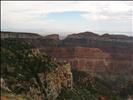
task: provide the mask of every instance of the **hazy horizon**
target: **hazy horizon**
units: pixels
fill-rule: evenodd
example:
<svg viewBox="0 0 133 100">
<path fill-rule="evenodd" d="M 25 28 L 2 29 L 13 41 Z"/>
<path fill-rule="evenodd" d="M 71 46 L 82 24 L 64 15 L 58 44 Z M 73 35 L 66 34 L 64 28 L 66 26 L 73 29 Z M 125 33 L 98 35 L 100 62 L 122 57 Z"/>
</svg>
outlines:
<svg viewBox="0 0 133 100">
<path fill-rule="evenodd" d="M 97 33 L 101 35 L 106 33 L 113 34 L 121 34 L 131 36 L 133 36 L 133 24 L 132 26 L 133 18 L 133 14 L 132 16 L 133 10 L 133 2 L 131 1 L 54 1 L 24 1 L 1 1 L 1 30 L 4 31 L 8 31 L 27 32 L 31 32 L 38 33 L 42 35 L 51 34 L 56 34 L 65 35 L 65 36 L 72 33 L 77 33 L 87 31 L 89 31 Z"/>
</svg>

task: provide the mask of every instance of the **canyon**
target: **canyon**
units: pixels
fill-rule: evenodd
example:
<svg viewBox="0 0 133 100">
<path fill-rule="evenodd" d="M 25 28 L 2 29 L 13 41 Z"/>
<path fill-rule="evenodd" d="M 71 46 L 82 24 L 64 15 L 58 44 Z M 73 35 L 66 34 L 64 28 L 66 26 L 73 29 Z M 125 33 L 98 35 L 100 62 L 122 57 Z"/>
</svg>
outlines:
<svg viewBox="0 0 133 100">
<path fill-rule="evenodd" d="M 11 91 L 15 92 L 19 89 L 26 89 L 26 93 L 19 93 L 21 94 L 25 94 L 25 97 L 31 98 L 32 100 L 36 99 L 41 100 L 46 97 L 49 100 L 60 100 L 64 99 L 81 100 L 85 100 L 89 98 L 96 100 L 103 100 L 101 99 L 110 100 L 114 100 L 115 97 L 117 100 L 121 100 L 122 97 L 125 100 L 129 97 L 132 97 L 133 71 L 133 37 L 126 36 L 122 35 L 111 35 L 107 34 L 101 35 L 91 32 L 86 32 L 69 35 L 61 41 L 58 34 L 54 34 L 46 36 L 42 36 L 34 33 L 4 32 L 1 32 L 1 36 L 2 48 L 1 46 L 2 57 L 4 61 L 7 61 L 7 63 L 11 63 L 10 66 L 5 66 L 6 63 L 2 62 L 2 69 L 1 73 L 3 79 Z M 13 70 L 11 67 L 12 63 L 17 61 L 19 59 L 13 59 L 12 58 L 13 62 L 11 62 L 10 56 L 12 56 L 11 52 L 15 52 L 18 48 L 19 52 L 25 48 L 23 42 L 25 42 L 32 45 L 32 50 L 33 54 L 46 54 L 57 65 L 54 69 L 54 65 L 46 67 L 52 69 L 49 72 L 41 70 L 37 75 L 39 76 L 39 79 L 46 92 L 47 96 L 44 96 L 39 88 L 39 84 L 36 85 L 36 81 L 31 84 L 29 80 L 25 82 L 23 79 L 19 79 L 22 81 L 20 84 L 18 79 L 12 75 L 12 74 L 21 73 L 19 71 L 12 72 Z M 37 63 L 37 61 L 33 61 L 31 64 L 35 63 L 37 64 L 31 68 L 41 68 Z M 23 67 L 24 72 L 20 74 L 23 74 L 28 71 Z M 7 53 L 10 57 L 5 59 L 5 58 Z M 22 57 L 23 53 L 19 53 Z M 19 54 L 15 53 L 16 57 Z M 15 66 L 18 63 L 14 63 Z M 26 66 L 30 66 L 28 63 Z M 9 73 L 12 73 L 11 77 Z M 10 84 L 11 81 L 14 84 Z M 3 95 L 2 98 L 6 98 Z M 7 70 L 4 68 L 7 67 Z M 21 60 L 25 60 L 18 58 Z M 16 68 L 20 66 L 18 65 Z M 21 61 L 20 63 L 21 66 Z M 31 79 L 33 82 L 32 78 Z"/>
<path fill-rule="evenodd" d="M 133 78 L 132 76 L 133 70 L 133 37 L 131 37 L 123 35 L 113 35 L 107 34 L 99 35 L 95 33 L 91 32 L 81 32 L 83 33 L 72 34 L 67 36 L 65 39 L 61 40 L 60 41 L 59 36 L 60 35 L 56 34 L 45 36 L 39 36 L 39 38 L 28 38 L 30 39 L 25 38 L 25 40 L 31 43 L 36 47 L 42 52 L 44 52 L 48 55 L 52 57 L 54 59 L 59 62 L 65 62 L 63 61 L 70 62 L 72 69 L 76 69 L 82 71 L 83 71 L 94 74 L 98 74 L 115 75 L 117 76 L 122 75 L 125 77 L 128 77 Z"/>
</svg>

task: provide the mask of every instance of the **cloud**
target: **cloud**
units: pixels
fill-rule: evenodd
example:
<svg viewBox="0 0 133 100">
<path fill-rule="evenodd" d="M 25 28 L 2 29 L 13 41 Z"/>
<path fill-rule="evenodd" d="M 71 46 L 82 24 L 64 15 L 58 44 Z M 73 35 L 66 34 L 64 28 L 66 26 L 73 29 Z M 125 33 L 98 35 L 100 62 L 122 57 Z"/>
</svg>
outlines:
<svg viewBox="0 0 133 100">
<path fill-rule="evenodd" d="M 112 2 L 108 1 L 110 2 L 105 2 L 101 3 L 101 5 L 96 8 L 101 10 L 98 12 L 91 12 L 91 14 L 82 14 L 81 16 L 88 20 L 97 20 L 95 21 L 100 20 L 112 20 L 110 19 L 115 20 L 120 20 L 127 21 L 132 20 L 132 18 L 133 4 L 132 6 L 133 2 L 119 2 L 121 1 L 117 2 L 119 1 Z"/>
<path fill-rule="evenodd" d="M 113 20 L 124 21 L 128 21 L 132 19 L 133 3 L 132 1 L 90 1 L 1 1 L 1 17 L 2 23 L 1 21 L 2 27 L 2 29 L 7 28 L 15 28 L 17 29 L 22 28 L 20 29 L 33 28 L 50 29 L 52 26 L 53 28 L 55 27 L 58 29 L 57 27 L 60 26 L 58 23 L 54 23 L 54 18 L 52 21 L 45 18 L 48 14 L 52 13 L 71 12 L 75 11 L 78 12 L 87 12 L 84 14 L 79 15 L 86 20 L 88 21 L 92 21 L 107 20 L 105 21 Z M 44 18 L 42 21 L 39 16 L 43 17 Z"/>
<path fill-rule="evenodd" d="M 117 14 L 121 13 L 126 14 L 126 13 L 131 11 L 132 5 L 131 5 L 133 2 L 129 2 L 123 1 L 125 2 L 119 1 L 101 1 L 89 1 L 91 2 L 85 1 L 54 1 L 50 2 L 46 1 L 2 1 L 2 13 L 4 14 L 11 14 L 17 13 L 22 16 L 26 16 L 26 15 L 30 16 L 43 15 L 41 14 L 45 15 L 51 13 L 55 13 L 71 11 L 88 12 L 94 14 L 104 14 L 108 13 L 113 14 Z M 9 16 L 11 15 L 7 15 Z"/>
</svg>

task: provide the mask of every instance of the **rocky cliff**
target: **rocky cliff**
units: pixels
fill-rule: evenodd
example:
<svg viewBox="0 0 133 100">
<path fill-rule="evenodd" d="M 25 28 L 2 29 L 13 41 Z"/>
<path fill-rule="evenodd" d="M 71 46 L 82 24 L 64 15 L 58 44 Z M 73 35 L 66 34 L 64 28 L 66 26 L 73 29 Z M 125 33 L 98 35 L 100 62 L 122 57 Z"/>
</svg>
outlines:
<svg viewBox="0 0 133 100">
<path fill-rule="evenodd" d="M 71 66 L 68 64 L 62 63 L 64 64 L 59 63 L 61 64 L 58 64 L 57 68 L 49 73 L 45 74 L 47 73 L 38 73 L 40 77 L 40 79 L 42 83 L 45 87 L 46 84 L 45 90 L 46 89 L 47 96 L 47 100 L 56 100 L 56 99 L 61 92 L 62 87 L 63 88 L 67 88 L 72 89 L 73 85 L 73 79 L 71 70 Z M 31 83 L 27 81 L 28 82 L 21 81 L 21 83 L 17 83 L 16 86 L 14 83 L 14 87 L 17 86 L 17 88 L 21 88 L 22 89 L 26 88 L 27 90 L 28 91 L 24 92 L 20 94 L 26 97 L 22 99 L 24 100 L 27 100 L 26 98 L 28 98 L 28 100 L 40 100 L 44 100 L 44 98 L 45 98 L 41 92 L 37 83 L 31 84 Z M 7 99 L 10 100 L 11 97 L 9 97 L 10 95 L 14 95 L 14 97 L 11 98 L 14 98 L 14 100 L 17 100 L 18 96 L 16 96 L 16 99 L 14 93 L 12 92 L 14 91 L 9 90 L 8 86 L 11 87 L 11 84 L 5 85 L 6 84 L 3 78 L 1 78 L 1 84 L 0 88 L 2 92 L 3 96 L 3 98 L 6 98 L 1 100 L 3 100 Z M 6 94 L 8 94 L 8 96 L 7 98 Z M 5 79 L 6 81 L 6 78 Z"/>
<path fill-rule="evenodd" d="M 46 91 L 48 98 L 47 96 L 48 100 L 55 100 L 58 96 L 61 91 L 62 88 L 67 88 L 72 89 L 73 79 L 71 71 L 71 66 L 68 64 L 64 63 L 60 64 L 62 63 L 58 64 L 57 68 L 49 73 L 45 74 L 46 73 L 39 73 L 40 79 L 41 80 L 43 85 L 45 86 L 46 84 L 45 90 L 46 88 L 47 93 Z M 28 91 L 26 95 L 33 100 L 43 100 L 43 95 L 42 95 L 40 90 L 36 86 L 32 85 L 34 86 L 31 85 L 30 87 L 30 91 Z"/>
</svg>

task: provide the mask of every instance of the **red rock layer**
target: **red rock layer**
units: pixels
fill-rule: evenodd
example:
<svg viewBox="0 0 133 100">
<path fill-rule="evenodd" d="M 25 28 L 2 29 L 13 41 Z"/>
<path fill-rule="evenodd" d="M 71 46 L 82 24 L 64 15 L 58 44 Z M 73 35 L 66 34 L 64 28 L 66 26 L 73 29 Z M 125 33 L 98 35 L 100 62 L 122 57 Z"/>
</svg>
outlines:
<svg viewBox="0 0 133 100">
<path fill-rule="evenodd" d="M 132 54 L 124 53 L 125 52 L 121 53 L 115 52 L 111 53 L 100 50 L 102 49 L 97 48 L 79 47 L 72 47 L 74 48 L 66 47 L 49 47 L 45 48 L 41 48 L 40 50 L 46 53 L 52 57 L 57 59 L 56 60 L 61 62 L 64 61 L 70 62 L 71 65 L 73 69 L 76 69 L 88 72 L 101 73 L 111 73 L 116 74 L 114 73 L 120 74 L 124 73 L 128 74 L 132 74 L 133 70 L 133 61 L 132 63 L 133 56 Z"/>
</svg>

